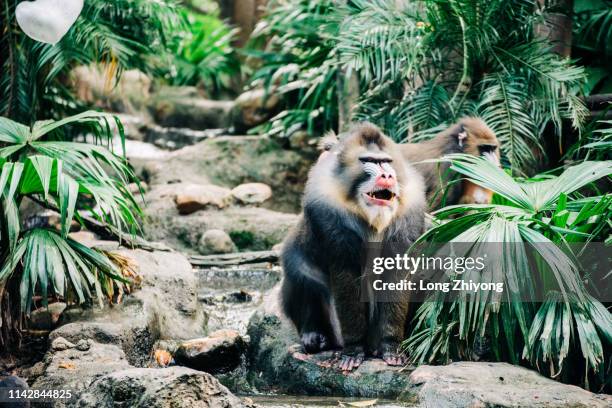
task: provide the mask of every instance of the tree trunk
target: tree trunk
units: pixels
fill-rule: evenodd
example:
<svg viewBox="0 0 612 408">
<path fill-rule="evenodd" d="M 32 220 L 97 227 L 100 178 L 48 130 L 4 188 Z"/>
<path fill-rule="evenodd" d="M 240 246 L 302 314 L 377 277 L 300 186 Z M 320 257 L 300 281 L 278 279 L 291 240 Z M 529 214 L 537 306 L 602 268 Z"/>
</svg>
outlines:
<svg viewBox="0 0 612 408">
<path fill-rule="evenodd" d="M 357 105 L 359 94 L 359 84 L 358 75 L 356 71 L 348 72 L 344 69 L 339 69 L 337 75 L 338 116 L 338 131 L 341 132 L 347 131 L 352 121 L 354 110 Z"/>
<path fill-rule="evenodd" d="M 240 31 L 234 45 L 238 47 L 242 47 L 246 45 L 257 23 L 263 14 L 268 0 L 218 0 L 222 18 L 228 20 L 231 25 L 237 27 Z"/>
<path fill-rule="evenodd" d="M 538 0 L 539 7 L 542 9 L 547 5 L 544 15 L 545 22 L 542 24 L 538 24 L 534 27 L 536 36 L 548 40 L 553 47 L 553 51 L 559 55 L 565 57 L 571 57 L 572 35 L 572 26 L 573 0 Z"/>
</svg>

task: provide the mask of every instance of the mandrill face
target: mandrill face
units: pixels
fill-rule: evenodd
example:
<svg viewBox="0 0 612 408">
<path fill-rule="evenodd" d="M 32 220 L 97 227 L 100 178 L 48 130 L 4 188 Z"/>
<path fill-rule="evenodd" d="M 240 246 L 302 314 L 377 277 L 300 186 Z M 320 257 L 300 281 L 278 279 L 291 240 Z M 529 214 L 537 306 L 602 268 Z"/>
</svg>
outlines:
<svg viewBox="0 0 612 408">
<path fill-rule="evenodd" d="M 305 207 L 325 204 L 350 213 L 368 224 L 376 233 L 380 233 L 396 219 L 411 208 L 421 208 L 424 204 L 424 189 L 422 176 L 404 160 L 396 144 L 375 126 L 367 122 L 352 126 L 350 131 L 342 135 L 327 147 L 311 170 L 306 188 L 304 202 Z"/>
<path fill-rule="evenodd" d="M 372 125 L 363 124 L 350 132 L 339 144 L 337 154 L 338 160 L 336 170 L 340 184 L 350 187 L 344 191 L 345 200 L 349 202 L 354 212 L 369 223 L 373 228 L 379 232 L 388 226 L 398 213 L 404 200 L 401 187 L 406 176 L 402 158 L 396 154 L 395 143 L 381 133 L 379 129 Z"/>
<path fill-rule="evenodd" d="M 357 179 L 358 182 L 356 200 L 363 213 L 371 220 L 382 217 L 392 216 L 396 213 L 399 206 L 399 184 L 397 180 L 397 174 L 393 166 L 393 159 L 388 154 L 382 153 L 377 154 L 368 152 L 359 157 L 359 163 L 361 167 L 362 176 Z"/>
</svg>

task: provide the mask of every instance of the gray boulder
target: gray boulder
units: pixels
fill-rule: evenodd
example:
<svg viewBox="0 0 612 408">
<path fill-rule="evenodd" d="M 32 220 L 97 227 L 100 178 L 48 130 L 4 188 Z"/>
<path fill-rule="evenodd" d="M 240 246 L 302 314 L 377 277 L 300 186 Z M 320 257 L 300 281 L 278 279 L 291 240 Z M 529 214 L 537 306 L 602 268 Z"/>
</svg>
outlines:
<svg viewBox="0 0 612 408">
<path fill-rule="evenodd" d="M 250 406 L 231 393 L 213 377 L 209 374 L 183 367 L 170 367 L 157 369 L 133 368 L 108 374 L 94 381 L 82 395 L 76 405 L 82 408 L 118 407 L 145 408 L 207 408 L 214 407 L 225 408 Z"/>
<path fill-rule="evenodd" d="M 54 344 L 62 344 L 61 350 L 52 349 L 45 355 L 43 372 L 33 384 L 33 388 L 70 390 L 73 396 L 69 399 L 60 399 L 55 401 L 54 406 L 58 408 L 69 407 L 157 407 L 161 408 L 180 407 L 242 407 L 249 406 L 232 394 L 213 377 L 206 373 L 182 367 L 158 368 L 136 368 L 129 364 L 121 348 L 111 344 L 101 344 L 91 340 L 85 341 L 87 347 L 76 345 L 63 349 L 70 342 L 58 339 L 54 340 Z"/>
<path fill-rule="evenodd" d="M 505 363 L 469 362 L 457 362 L 444 366 L 419 366 L 410 376 L 410 385 L 407 392 L 414 395 L 420 407 L 551 407 L 612 407 L 612 396 L 592 393 L 576 386 L 564 384 L 545 377 L 534 371 L 526 368 Z"/>
<path fill-rule="evenodd" d="M 199 252 L 202 254 L 222 254 L 236 252 L 236 247 L 231 238 L 225 231 L 217 229 L 212 229 L 206 231 L 202 236 L 199 247 Z"/>
<path fill-rule="evenodd" d="M 272 196 L 272 192 L 271 188 L 267 185 L 263 183 L 246 183 L 238 186 L 234 188 L 231 192 L 233 197 L 243 204 L 258 204 L 262 203 L 267 200 Z"/>
<path fill-rule="evenodd" d="M 245 183 L 265 183 L 274 191 L 274 195 L 264 203 L 263 207 L 284 212 L 299 212 L 303 189 L 309 168 L 318 155 L 315 149 L 286 150 L 276 141 L 267 137 L 255 136 L 219 136 L 173 152 L 160 159 L 154 159 L 141 166 L 140 171 L 150 187 L 174 183 L 190 183 L 202 185 L 211 184 L 229 188 Z M 147 203 L 156 197 L 147 197 Z"/>
<path fill-rule="evenodd" d="M 263 88 L 257 88 L 243 93 L 236 99 L 232 114 L 233 124 L 238 132 L 243 132 L 268 120 L 276 111 L 280 101 L 276 93 L 269 93 Z"/>
<path fill-rule="evenodd" d="M 214 229 L 226 231 L 239 250 L 268 250 L 274 245 L 282 241 L 291 228 L 297 223 L 298 218 L 297 214 L 284 213 L 257 207 L 230 207 L 220 210 L 212 208 L 198 211 L 186 216 L 179 214 L 172 201 L 166 198 L 156 202 L 151 202 L 146 212 L 149 218 L 146 228 L 147 237 L 151 240 L 164 242 L 174 248 L 187 253 L 202 253 L 201 239 L 203 231 Z M 202 254 L 207 254 L 209 250 L 205 250 Z"/>
<path fill-rule="evenodd" d="M 231 125 L 231 112 L 234 106 L 234 101 L 229 101 L 211 100 L 200 97 L 175 97 L 161 93 L 157 93 L 153 107 L 153 115 L 156 123 L 164 127 L 187 128 L 198 130 L 209 129 L 229 128 Z"/>
<path fill-rule="evenodd" d="M 194 339 L 182 343 L 175 352 L 174 357 L 177 363 L 191 368 L 215 374 L 228 372 L 238 367 L 243 360 L 246 350 L 247 344 L 237 331 L 225 329 L 217 331 L 204 338 Z"/>
<path fill-rule="evenodd" d="M 88 388 L 94 379 L 116 371 L 127 369 L 131 367 L 126 358 L 122 349 L 116 345 L 91 342 L 90 347 L 85 351 L 78 350 L 76 346 L 60 350 L 50 350 L 45 356 L 43 361 L 44 367 L 43 372 L 31 386 L 37 389 L 71 390 L 72 395 L 70 399 L 56 399 L 54 406 L 58 408 L 74 406 L 80 392 Z"/>
</svg>

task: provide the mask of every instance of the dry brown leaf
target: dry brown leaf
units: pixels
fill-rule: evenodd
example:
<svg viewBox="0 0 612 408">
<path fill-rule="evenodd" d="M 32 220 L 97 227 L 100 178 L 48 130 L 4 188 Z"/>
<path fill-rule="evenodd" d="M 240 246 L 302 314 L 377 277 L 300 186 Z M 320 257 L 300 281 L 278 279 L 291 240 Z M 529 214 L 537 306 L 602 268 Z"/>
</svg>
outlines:
<svg viewBox="0 0 612 408">
<path fill-rule="evenodd" d="M 71 362 L 60 362 L 58 366 L 60 368 L 64 369 L 68 369 L 72 370 L 76 368 L 75 364 Z"/>
<path fill-rule="evenodd" d="M 154 357 L 158 365 L 165 367 L 169 365 L 172 360 L 172 356 L 168 351 L 160 349 L 158 349 L 154 351 Z"/>
</svg>

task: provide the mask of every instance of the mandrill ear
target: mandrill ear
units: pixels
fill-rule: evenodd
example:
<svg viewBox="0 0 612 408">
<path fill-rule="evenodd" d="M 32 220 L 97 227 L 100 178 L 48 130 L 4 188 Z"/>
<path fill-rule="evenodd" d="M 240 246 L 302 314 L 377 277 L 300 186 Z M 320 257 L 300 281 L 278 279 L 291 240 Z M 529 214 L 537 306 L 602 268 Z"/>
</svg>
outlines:
<svg viewBox="0 0 612 408">
<path fill-rule="evenodd" d="M 318 149 L 320 152 L 324 152 L 329 151 L 339 142 L 339 140 L 336 134 L 332 131 L 330 131 L 322 137 L 318 144 Z"/>
<path fill-rule="evenodd" d="M 457 143 L 460 148 L 463 148 L 468 135 L 466 130 L 463 124 L 459 124 L 453 131 L 451 135 L 451 137 L 456 139 Z"/>
</svg>

